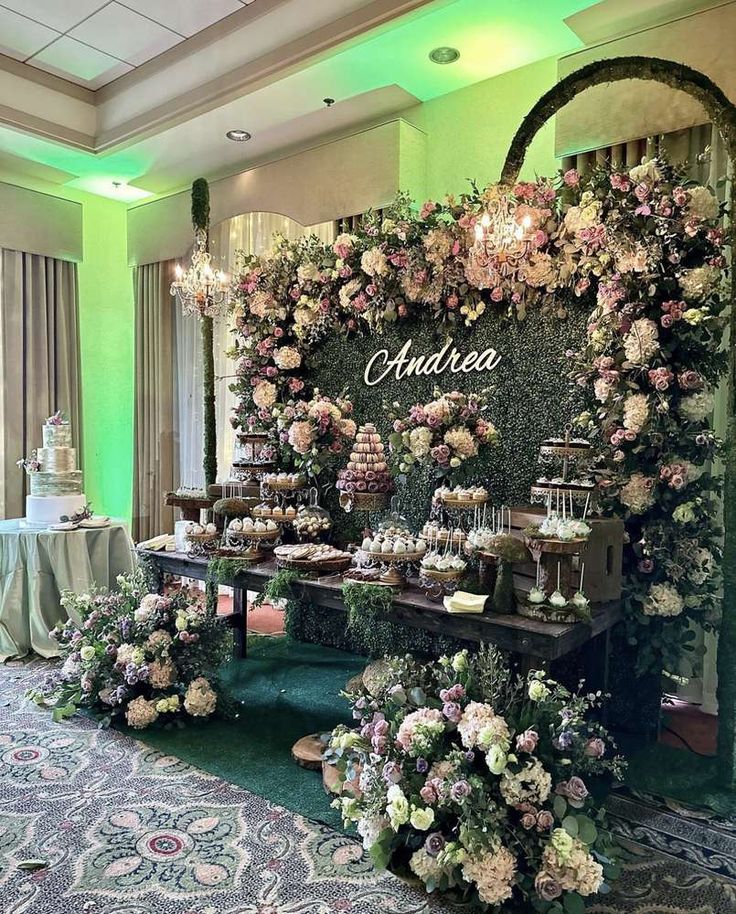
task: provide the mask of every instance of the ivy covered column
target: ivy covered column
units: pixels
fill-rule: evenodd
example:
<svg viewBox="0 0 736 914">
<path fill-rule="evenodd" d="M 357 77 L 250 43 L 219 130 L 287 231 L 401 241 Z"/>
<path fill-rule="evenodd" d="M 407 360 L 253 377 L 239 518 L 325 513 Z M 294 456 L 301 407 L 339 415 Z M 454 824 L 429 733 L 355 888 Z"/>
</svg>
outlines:
<svg viewBox="0 0 736 914">
<path fill-rule="evenodd" d="M 203 314 L 201 318 L 201 332 L 203 363 L 203 412 L 204 428 L 203 461 L 205 488 L 215 483 L 217 475 L 217 454 L 214 363 L 214 322 L 211 316 Z M 191 196 L 191 210 L 192 222 L 195 232 L 200 231 L 207 233 L 207 246 L 209 250 L 209 229 L 210 207 L 208 182 L 202 177 L 193 182 Z"/>
</svg>

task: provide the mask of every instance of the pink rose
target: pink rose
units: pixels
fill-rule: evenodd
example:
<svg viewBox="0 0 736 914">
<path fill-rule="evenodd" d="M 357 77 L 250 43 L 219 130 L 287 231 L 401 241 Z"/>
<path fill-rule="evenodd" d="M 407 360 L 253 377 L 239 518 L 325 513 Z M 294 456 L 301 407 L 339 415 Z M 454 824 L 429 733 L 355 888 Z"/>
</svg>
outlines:
<svg viewBox="0 0 736 914">
<path fill-rule="evenodd" d="M 527 729 L 516 737 L 516 747 L 518 752 L 533 753 L 537 746 L 539 738 L 537 732 L 531 729 Z"/>
<path fill-rule="evenodd" d="M 551 829 L 554 824 L 554 817 L 552 813 L 546 810 L 542 810 L 537 814 L 536 826 L 539 831 L 545 831 Z"/>
<path fill-rule="evenodd" d="M 564 173 L 563 178 L 563 182 L 568 186 L 574 186 L 578 185 L 580 181 L 580 177 L 578 172 L 575 168 L 571 168 Z"/>
<path fill-rule="evenodd" d="M 536 816 L 532 813 L 529 812 L 524 814 L 521 818 L 521 825 L 525 830 L 529 830 L 535 827 L 536 823 Z"/>
<path fill-rule="evenodd" d="M 590 738 L 586 744 L 584 750 L 585 755 L 591 758 L 601 758 L 605 753 L 605 742 L 600 738 Z M 650 562 L 652 560 L 645 560 Z"/>
</svg>

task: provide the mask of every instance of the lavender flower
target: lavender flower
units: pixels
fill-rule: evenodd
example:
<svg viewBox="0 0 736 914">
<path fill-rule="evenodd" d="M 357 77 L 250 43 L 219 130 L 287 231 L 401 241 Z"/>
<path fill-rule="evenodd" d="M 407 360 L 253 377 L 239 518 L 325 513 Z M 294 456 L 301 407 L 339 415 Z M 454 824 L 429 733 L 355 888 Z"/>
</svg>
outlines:
<svg viewBox="0 0 736 914">
<path fill-rule="evenodd" d="M 437 857 L 445 847 L 445 840 L 441 833 L 437 832 L 433 832 L 427 836 L 424 847 L 428 855 L 432 857 Z"/>
<path fill-rule="evenodd" d="M 459 780 L 452 785 L 450 789 L 450 795 L 453 801 L 458 803 L 467 798 L 471 792 L 471 787 L 467 780 Z"/>
<path fill-rule="evenodd" d="M 419 773 L 426 773 L 429 769 L 429 763 L 425 758 L 419 757 L 416 761 L 416 771 Z"/>
</svg>

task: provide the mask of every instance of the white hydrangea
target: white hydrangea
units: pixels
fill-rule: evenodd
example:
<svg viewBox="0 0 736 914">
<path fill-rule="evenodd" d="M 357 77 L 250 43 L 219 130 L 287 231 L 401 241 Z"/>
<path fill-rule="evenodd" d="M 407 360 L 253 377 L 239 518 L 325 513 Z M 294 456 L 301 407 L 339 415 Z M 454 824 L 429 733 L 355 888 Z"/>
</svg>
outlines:
<svg viewBox="0 0 736 914">
<path fill-rule="evenodd" d="M 626 359 L 632 364 L 642 366 L 647 364 L 651 358 L 659 351 L 658 330 L 656 323 L 652 320 L 647 318 L 641 318 L 634 321 L 629 332 L 624 339 L 624 348 Z"/>
<path fill-rule="evenodd" d="M 389 268 L 387 259 L 383 252 L 378 248 L 371 248 L 363 253 L 361 260 L 361 269 L 370 276 L 380 276 L 386 274 Z"/>
<path fill-rule="evenodd" d="M 701 266 L 684 272 L 680 275 L 679 280 L 683 296 L 688 301 L 695 301 L 702 300 L 708 297 L 721 280 L 722 272 L 717 267 L 709 266 Z"/>
<path fill-rule="evenodd" d="M 634 183 L 638 184 L 644 182 L 653 183 L 661 179 L 662 175 L 660 170 L 657 165 L 656 160 L 653 159 L 649 160 L 644 160 L 638 165 L 630 169 L 629 176 Z"/>
<path fill-rule="evenodd" d="M 644 605 L 644 614 L 652 616 L 661 616 L 670 617 L 679 615 L 685 607 L 682 598 L 674 585 L 666 583 L 652 584 L 647 599 Z"/>
<path fill-rule="evenodd" d="M 628 397 L 624 403 L 623 420 L 623 424 L 626 429 L 634 432 L 639 433 L 645 425 L 649 415 L 649 399 L 647 395 L 643 393 L 639 393 Z"/>
<path fill-rule="evenodd" d="M 686 208 L 688 215 L 695 219 L 707 221 L 712 221 L 717 219 L 719 214 L 719 204 L 717 199 L 714 195 L 707 187 L 701 186 L 697 186 L 688 189 L 689 198 Z"/>
<path fill-rule="evenodd" d="M 695 392 L 681 400 L 678 408 L 680 413 L 687 421 L 695 423 L 702 421 L 712 414 L 714 407 L 714 396 L 709 390 L 705 389 L 704 390 Z"/>
</svg>

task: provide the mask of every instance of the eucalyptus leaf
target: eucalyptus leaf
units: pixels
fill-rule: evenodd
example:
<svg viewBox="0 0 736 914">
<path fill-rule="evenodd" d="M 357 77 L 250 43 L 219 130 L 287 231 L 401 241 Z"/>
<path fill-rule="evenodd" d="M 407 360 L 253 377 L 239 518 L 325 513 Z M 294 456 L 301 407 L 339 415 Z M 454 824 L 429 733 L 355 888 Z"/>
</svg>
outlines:
<svg viewBox="0 0 736 914">
<path fill-rule="evenodd" d="M 572 837 L 577 837 L 579 829 L 577 820 L 573 815 L 568 815 L 563 819 L 562 824 L 563 829 Z"/>
</svg>

